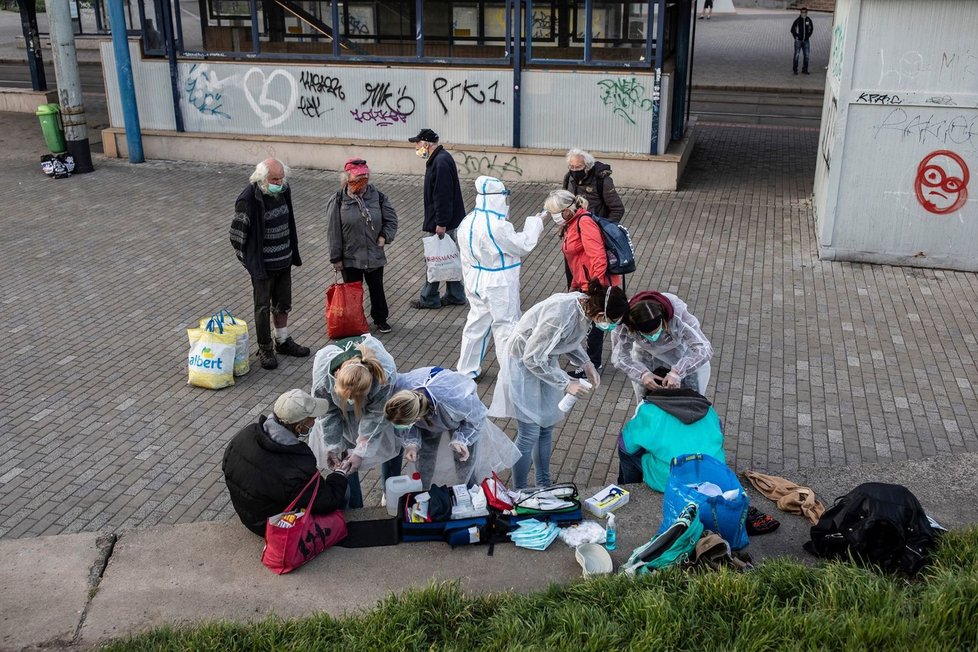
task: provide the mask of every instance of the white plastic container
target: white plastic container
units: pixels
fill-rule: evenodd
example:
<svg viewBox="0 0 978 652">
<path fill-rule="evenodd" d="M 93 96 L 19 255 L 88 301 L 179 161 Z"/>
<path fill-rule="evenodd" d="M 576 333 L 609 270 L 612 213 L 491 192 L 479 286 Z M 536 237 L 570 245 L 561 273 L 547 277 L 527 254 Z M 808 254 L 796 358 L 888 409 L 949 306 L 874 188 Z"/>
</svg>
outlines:
<svg viewBox="0 0 978 652">
<path fill-rule="evenodd" d="M 423 488 L 420 474 L 416 472 L 410 475 L 403 475 L 390 477 L 386 481 L 385 488 L 386 508 L 390 516 L 397 516 L 397 511 L 399 498 L 403 495 L 410 492 L 421 492 Z"/>
<path fill-rule="evenodd" d="M 578 397 L 571 394 L 565 394 L 564 396 L 558 404 L 558 408 L 565 413 L 569 412 L 577 402 Z M 579 382 L 588 389 L 592 389 L 591 383 L 586 380 L 582 379 L 577 382 Z"/>
</svg>

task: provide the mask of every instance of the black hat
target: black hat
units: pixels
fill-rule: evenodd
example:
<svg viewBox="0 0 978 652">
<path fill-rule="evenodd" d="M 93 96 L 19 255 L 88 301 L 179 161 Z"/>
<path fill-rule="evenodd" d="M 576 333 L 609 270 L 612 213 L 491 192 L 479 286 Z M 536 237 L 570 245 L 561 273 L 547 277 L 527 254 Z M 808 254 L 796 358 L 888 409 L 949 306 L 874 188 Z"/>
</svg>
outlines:
<svg viewBox="0 0 978 652">
<path fill-rule="evenodd" d="M 439 138 L 437 134 L 433 130 L 426 128 L 420 130 L 417 136 L 409 138 L 409 142 L 416 143 L 420 141 L 433 142 L 438 142 Z"/>
</svg>

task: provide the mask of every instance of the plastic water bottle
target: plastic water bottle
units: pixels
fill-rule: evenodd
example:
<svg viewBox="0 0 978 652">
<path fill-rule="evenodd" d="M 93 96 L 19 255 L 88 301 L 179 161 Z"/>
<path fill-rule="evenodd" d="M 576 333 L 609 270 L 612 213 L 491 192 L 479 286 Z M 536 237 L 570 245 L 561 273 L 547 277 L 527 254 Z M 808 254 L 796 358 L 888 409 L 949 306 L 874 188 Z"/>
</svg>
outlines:
<svg viewBox="0 0 978 652">
<path fill-rule="evenodd" d="M 564 396 L 558 404 L 558 408 L 565 413 L 569 412 L 577 402 L 578 397 L 571 394 L 565 394 Z M 579 382 L 588 389 L 592 389 L 592 384 L 586 380 L 582 379 L 577 382 Z"/>
<path fill-rule="evenodd" d="M 421 492 L 423 488 L 420 475 L 417 471 L 412 474 L 389 477 L 386 481 L 385 487 L 386 508 L 390 516 L 396 516 L 398 507 L 399 498 L 403 495 L 410 492 Z"/>
<path fill-rule="evenodd" d="M 606 530 L 606 537 L 605 548 L 610 551 L 616 550 L 616 527 L 614 515 L 613 513 L 609 513 L 607 517 Z"/>
</svg>

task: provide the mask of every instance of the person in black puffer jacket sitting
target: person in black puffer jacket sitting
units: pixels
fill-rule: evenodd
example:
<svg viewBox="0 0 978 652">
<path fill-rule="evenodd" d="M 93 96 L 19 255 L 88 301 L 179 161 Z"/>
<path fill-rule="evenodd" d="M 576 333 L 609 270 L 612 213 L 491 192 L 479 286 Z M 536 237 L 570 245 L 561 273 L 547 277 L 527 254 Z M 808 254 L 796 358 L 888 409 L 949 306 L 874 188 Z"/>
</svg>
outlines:
<svg viewBox="0 0 978 652">
<path fill-rule="evenodd" d="M 309 446 L 299 439 L 307 436 L 316 418 L 325 415 L 330 406 L 327 400 L 314 398 L 302 390 L 294 389 L 281 395 L 274 405 L 273 413 L 242 429 L 229 442 L 224 455 L 222 468 L 233 506 L 243 524 L 254 533 L 264 537 L 268 518 L 284 511 L 309 482 L 317 470 L 317 460 Z M 314 513 L 325 514 L 341 508 L 346 498 L 347 484 L 346 471 L 341 468 L 320 479 L 317 496 L 312 508 Z M 310 485 L 297 504 L 305 507 L 314 488 Z"/>
</svg>

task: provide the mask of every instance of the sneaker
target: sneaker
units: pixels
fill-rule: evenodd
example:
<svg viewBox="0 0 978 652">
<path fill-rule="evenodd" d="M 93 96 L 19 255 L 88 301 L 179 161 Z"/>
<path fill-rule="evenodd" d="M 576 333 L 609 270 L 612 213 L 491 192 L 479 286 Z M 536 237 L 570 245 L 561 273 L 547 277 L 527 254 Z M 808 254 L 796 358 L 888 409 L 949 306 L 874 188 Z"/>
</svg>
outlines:
<svg viewBox="0 0 978 652">
<path fill-rule="evenodd" d="M 578 368 L 570 372 L 569 371 L 569 376 L 575 379 L 582 379 L 586 378 L 586 374 L 583 368 Z M 596 371 L 600 374 L 603 367 L 602 365 L 596 367 Z"/>
<path fill-rule="evenodd" d="M 379 332 L 383 334 L 389 333 L 392 331 L 392 327 L 386 321 L 375 325 Z"/>
<path fill-rule="evenodd" d="M 423 309 L 437 309 L 441 307 L 441 305 L 431 306 L 421 303 L 421 301 L 416 299 L 410 302 L 411 308 L 420 310 Z"/>
<path fill-rule="evenodd" d="M 262 368 L 269 370 L 274 369 L 278 367 L 278 362 L 273 349 L 270 347 L 268 348 L 259 348 L 258 356 Z"/>
<path fill-rule="evenodd" d="M 803 69 L 802 74 L 808 75 L 811 73 L 808 71 Z"/>
<path fill-rule="evenodd" d="M 310 349 L 307 347 L 301 346 L 294 342 L 293 337 L 288 337 L 283 343 L 277 343 L 275 348 L 277 352 L 286 355 L 297 357 L 308 357 L 310 354 Z"/>
</svg>

